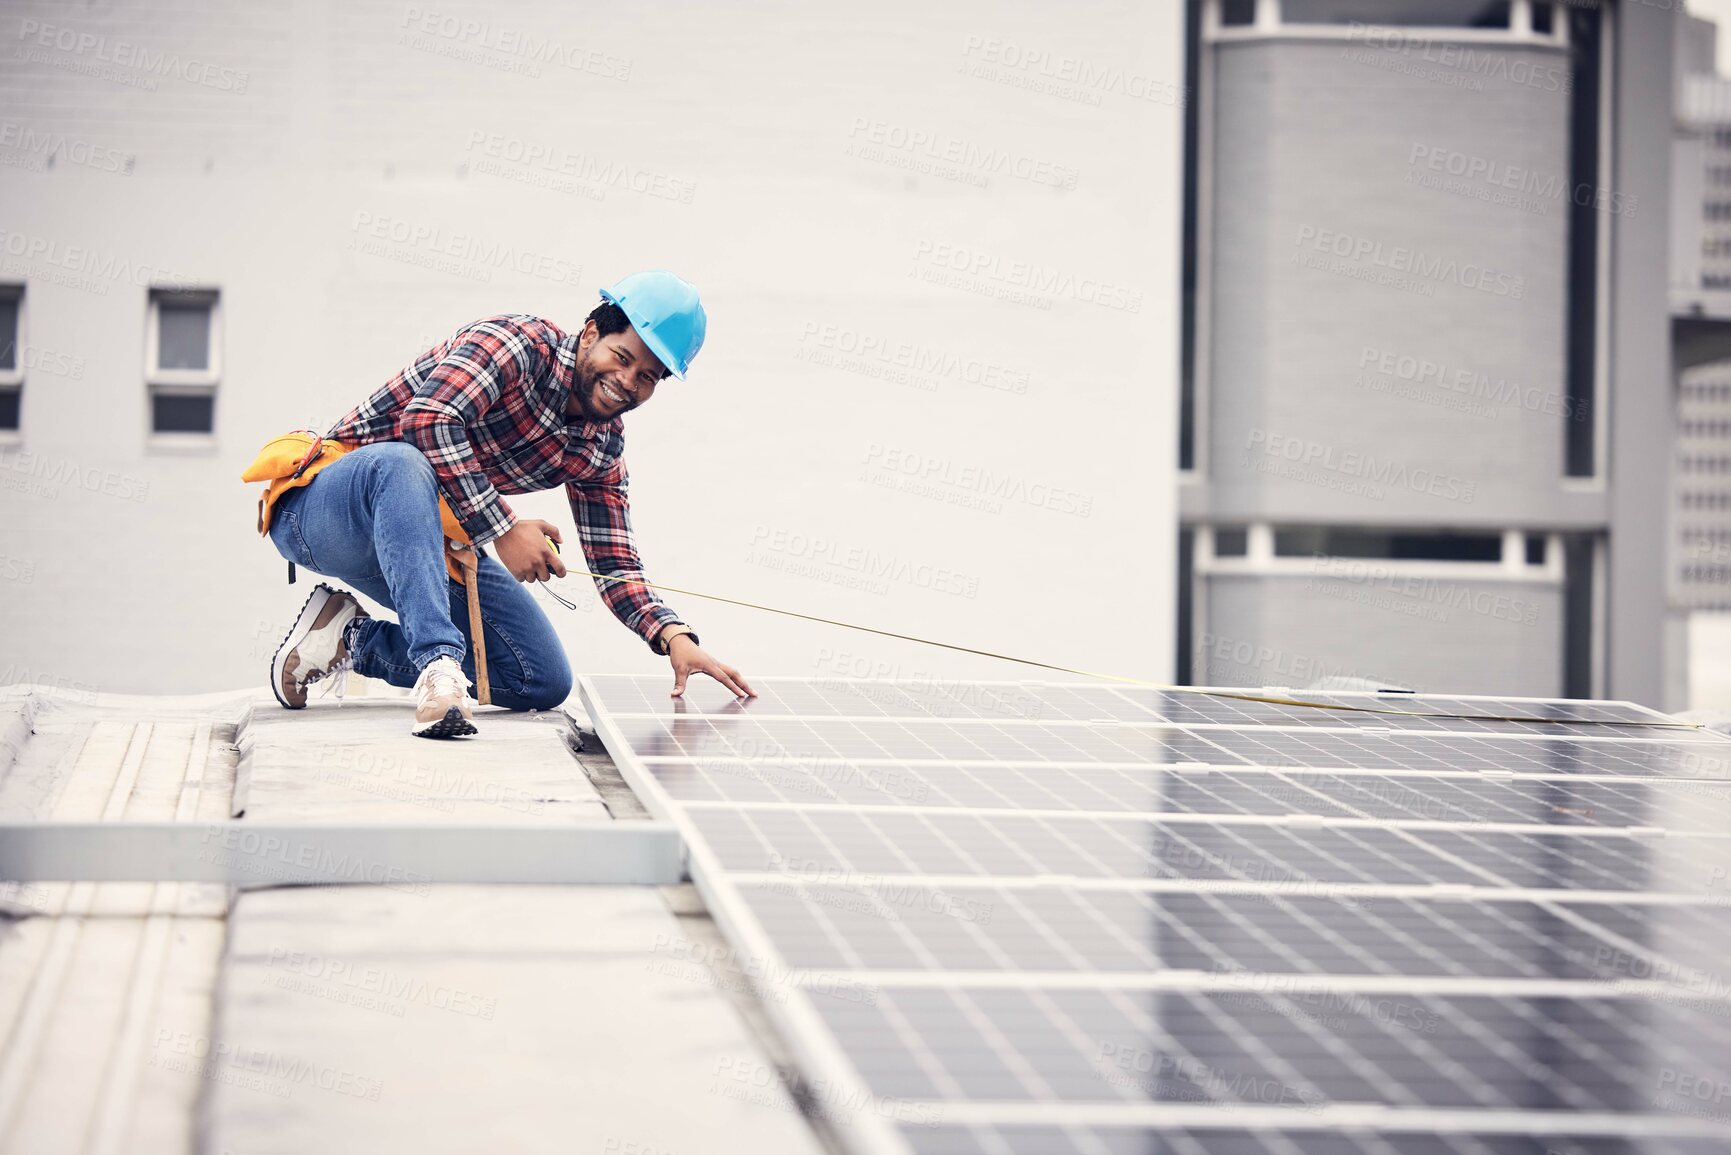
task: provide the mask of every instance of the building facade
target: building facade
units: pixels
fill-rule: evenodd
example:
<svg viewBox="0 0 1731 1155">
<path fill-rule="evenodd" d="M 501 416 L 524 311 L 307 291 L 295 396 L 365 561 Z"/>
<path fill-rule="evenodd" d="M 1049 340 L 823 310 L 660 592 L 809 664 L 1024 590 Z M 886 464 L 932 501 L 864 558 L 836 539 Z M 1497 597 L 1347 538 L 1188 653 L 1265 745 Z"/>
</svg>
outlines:
<svg viewBox="0 0 1731 1155">
<path fill-rule="evenodd" d="M 1721 351 L 1707 326 L 1725 315 L 1724 302 L 1731 297 L 1731 83 L 1717 76 L 1714 57 L 1715 27 L 1706 21 L 1693 18 L 1679 48 L 1678 117 L 1673 202 L 1673 299 L 1681 328 L 1702 330 L 1703 337 L 1680 356 L 1677 389 L 1678 438 L 1675 471 L 1673 604 L 1683 613 L 1731 611 L 1731 359 L 1714 356 Z"/>
<path fill-rule="evenodd" d="M 1087 669 L 1169 677 L 1175 500 L 1171 441 L 1147 433 L 1169 423 L 1177 360 L 1177 254 L 1184 90 L 1181 8 L 1088 1 L 1063 15 L 986 3 L 788 6 L 757 1 L 660 11 L 547 3 L 252 0 L 174 10 L 29 0 L 0 11 L 7 80 L 0 104 L 0 322 L 12 330 L 0 371 L 0 680 L 136 692 L 194 692 L 258 684 L 311 579 L 287 588 L 284 563 L 254 530 L 256 491 L 238 478 L 263 442 L 283 430 L 330 425 L 424 350 L 476 318 L 519 311 L 577 330 L 605 285 L 643 268 L 673 269 L 703 290 L 711 327 L 695 369 L 626 419 L 634 530 L 650 580 L 748 602 Z M 750 675 L 1020 678 L 1026 667 L 667 593 L 709 651 Z M 588 578 L 568 578 L 544 604 L 577 670 L 668 670 L 600 606 Z M 1104 608 L 1052 580 L 1054 559 L 1084 559 L 1090 587 L 1129 592 L 1148 612 Z M 508 497 L 517 514 L 571 527 L 562 492 Z"/>
<path fill-rule="evenodd" d="M 1648 6 L 1428 1 L 1397 5 L 1341 0 L 1210 0 L 1196 5 L 1192 49 L 1201 95 L 1191 122 L 1190 273 L 1181 415 L 1180 667 L 1192 683 L 1300 686 L 1331 677 L 1436 691 L 1620 697 L 1677 706 L 1679 656 L 1666 610 L 1665 527 L 1671 447 L 1670 340 L 1664 296 L 1673 13 Z"/>
</svg>

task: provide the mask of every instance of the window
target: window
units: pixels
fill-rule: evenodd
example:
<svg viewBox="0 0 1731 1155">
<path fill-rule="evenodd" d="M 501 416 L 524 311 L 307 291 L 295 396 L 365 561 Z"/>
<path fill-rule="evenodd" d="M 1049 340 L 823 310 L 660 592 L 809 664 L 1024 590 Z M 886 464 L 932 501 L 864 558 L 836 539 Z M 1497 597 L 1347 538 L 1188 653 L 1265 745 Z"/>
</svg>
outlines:
<svg viewBox="0 0 1731 1155">
<path fill-rule="evenodd" d="M 1562 538 L 1564 609 L 1562 690 L 1565 697 L 1594 698 L 1599 689 L 1597 673 L 1599 632 L 1595 604 L 1601 564 L 1598 540 L 1586 534 L 1568 534 Z"/>
<path fill-rule="evenodd" d="M 1256 0 L 1221 0 L 1221 24 L 1227 26 L 1239 26 L 1254 24 Z"/>
<path fill-rule="evenodd" d="M 1180 527 L 1177 554 L 1178 569 L 1176 590 L 1177 594 L 1177 618 L 1175 634 L 1177 649 L 1175 660 L 1175 682 L 1180 685 L 1191 685 L 1194 675 L 1192 649 L 1194 638 L 1196 607 L 1194 591 L 1196 577 L 1195 560 L 1196 531 L 1188 527 Z"/>
<path fill-rule="evenodd" d="M 0 285 L 0 433 L 18 431 L 21 427 L 21 403 L 24 358 L 21 347 L 21 322 L 23 285 Z"/>
<path fill-rule="evenodd" d="M 147 330 L 146 373 L 150 404 L 150 430 L 153 435 L 208 438 L 215 430 L 215 399 L 220 376 L 220 300 L 218 291 L 198 289 L 153 289 L 150 293 L 150 315 Z"/>
<path fill-rule="evenodd" d="M 1327 527 L 1276 527 L 1274 533 L 1274 552 L 1277 557 L 1329 555 L 1338 557 L 1422 561 L 1499 562 L 1502 556 L 1501 534 L 1460 534 L 1413 532 Z"/>
<path fill-rule="evenodd" d="M 1525 535 L 1525 560 L 1527 565 L 1534 566 L 1545 566 L 1547 558 L 1547 536 L 1540 534 L 1530 534 Z"/>
<path fill-rule="evenodd" d="M 1510 25 L 1510 0 L 1281 0 L 1281 17 L 1284 22 L 1300 24 L 1363 24 L 1441 27 L 1496 28 L 1507 29 Z"/>
<path fill-rule="evenodd" d="M 1216 557 L 1246 557 L 1248 552 L 1248 532 L 1245 526 L 1221 526 L 1214 529 L 1214 553 Z"/>
<path fill-rule="evenodd" d="M 1187 100 L 1184 107 L 1184 126 L 1181 231 L 1180 372 L 1179 376 L 1178 465 L 1181 472 L 1197 470 L 1197 333 L 1198 313 L 1201 134 L 1200 100 Z M 1201 5 L 1199 0 L 1189 0 L 1186 7 L 1185 75 L 1196 78 L 1201 75 Z M 1223 18 L 1227 24 L 1249 24 L 1253 18 L 1254 0 L 1235 4 L 1229 1 L 1224 6 Z M 1245 14 L 1242 20 L 1231 19 L 1235 12 Z"/>
<path fill-rule="evenodd" d="M 1590 479 L 1598 473 L 1600 356 L 1598 320 L 1602 274 L 1600 263 L 1602 233 L 1608 228 L 1605 215 L 1596 209 L 1596 197 L 1575 197 L 1567 207 L 1568 241 L 1565 310 L 1565 393 L 1568 412 L 1580 418 L 1563 422 L 1565 476 Z M 1570 108 L 1569 188 L 1604 188 L 1607 176 L 1601 171 L 1600 100 L 1602 50 L 1600 13 L 1595 9 L 1570 9 L 1567 19 L 1572 85 Z"/>
<path fill-rule="evenodd" d="M 1273 34 L 1311 36 L 1359 35 L 1367 30 L 1384 30 L 1376 39 L 1422 43 L 1433 33 L 1440 38 L 1493 42 L 1501 40 L 1538 42 L 1561 46 L 1567 42 L 1569 18 L 1556 0 L 1208 0 L 1212 34 L 1226 40 Z M 1574 4 L 1591 3 L 1595 0 L 1573 0 Z"/>
</svg>

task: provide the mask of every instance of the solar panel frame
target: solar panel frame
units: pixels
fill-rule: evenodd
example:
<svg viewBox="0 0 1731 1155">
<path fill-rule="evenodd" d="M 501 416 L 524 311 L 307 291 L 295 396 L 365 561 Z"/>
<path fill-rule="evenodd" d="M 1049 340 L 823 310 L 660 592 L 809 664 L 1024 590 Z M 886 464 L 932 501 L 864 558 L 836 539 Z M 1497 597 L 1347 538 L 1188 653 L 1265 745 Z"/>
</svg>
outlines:
<svg viewBox="0 0 1731 1155">
<path fill-rule="evenodd" d="M 757 680 L 758 697 L 743 705 L 723 690 L 692 683 L 687 708 L 697 712 L 720 711 L 774 716 L 1052 722 L 1114 721 L 1145 724 L 1223 725 L 1236 728 L 1265 725 L 1373 727 L 1450 732 L 1520 732 L 1522 727 L 1572 735 L 1646 736 L 1654 726 L 1675 727 L 1676 720 L 1638 704 L 1626 702 L 1460 695 L 1394 695 L 1363 692 L 1285 693 L 1324 707 L 1349 707 L 1372 712 L 1297 706 L 1253 700 L 1255 692 L 1221 687 L 1149 688 L 1098 682 L 953 682 L 949 693 L 936 680 L 827 678 L 811 680 L 769 676 Z M 665 679 L 643 675 L 596 675 L 591 678 L 603 705 L 616 715 L 664 715 L 666 702 Z M 1488 717 L 1430 718 L 1427 713 L 1484 715 Z M 1532 715 L 1533 722 L 1503 722 L 1506 715 Z M 1567 717 L 1589 724 L 1565 731 Z"/>
</svg>

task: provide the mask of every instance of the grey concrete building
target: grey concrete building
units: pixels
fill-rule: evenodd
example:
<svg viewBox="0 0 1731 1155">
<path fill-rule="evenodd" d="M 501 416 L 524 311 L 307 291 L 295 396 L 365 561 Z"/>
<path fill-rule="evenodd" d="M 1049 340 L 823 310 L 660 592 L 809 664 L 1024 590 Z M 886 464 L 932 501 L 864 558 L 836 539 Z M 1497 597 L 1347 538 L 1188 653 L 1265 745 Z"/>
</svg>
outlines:
<svg viewBox="0 0 1731 1155">
<path fill-rule="evenodd" d="M 1680 331 L 1695 338 L 1679 347 L 1677 392 L 1678 438 L 1675 463 L 1673 605 L 1681 612 L 1731 610 L 1731 360 L 1724 359 L 1723 327 L 1731 291 L 1731 83 L 1716 74 L 1714 56 L 1716 28 L 1705 20 L 1690 18 L 1679 36 L 1677 128 L 1673 177 L 1673 295 Z"/>
<path fill-rule="evenodd" d="M 1653 5 L 1443 0 L 1203 0 L 1194 6 L 1190 47 L 1199 96 L 1191 115 L 1184 371 L 1181 410 L 1180 672 L 1195 684 L 1299 685 L 1340 675 L 1424 689 L 1536 695 L 1616 695 L 1664 706 L 1681 698 L 1679 631 L 1667 617 L 1665 551 L 1672 432 L 1666 250 L 1675 13 Z"/>
</svg>

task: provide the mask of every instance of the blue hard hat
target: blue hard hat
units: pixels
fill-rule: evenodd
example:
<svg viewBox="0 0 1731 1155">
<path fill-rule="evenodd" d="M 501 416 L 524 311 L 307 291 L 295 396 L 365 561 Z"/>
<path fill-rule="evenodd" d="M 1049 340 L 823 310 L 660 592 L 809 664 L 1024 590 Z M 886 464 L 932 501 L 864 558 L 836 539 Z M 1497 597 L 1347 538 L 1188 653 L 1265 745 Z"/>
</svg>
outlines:
<svg viewBox="0 0 1731 1155">
<path fill-rule="evenodd" d="M 601 292 L 602 298 L 619 306 L 624 312 L 642 341 L 668 369 L 675 378 L 682 379 L 704 342 L 707 325 L 707 317 L 696 288 L 675 274 L 665 270 L 650 270 L 629 275 Z"/>
</svg>

